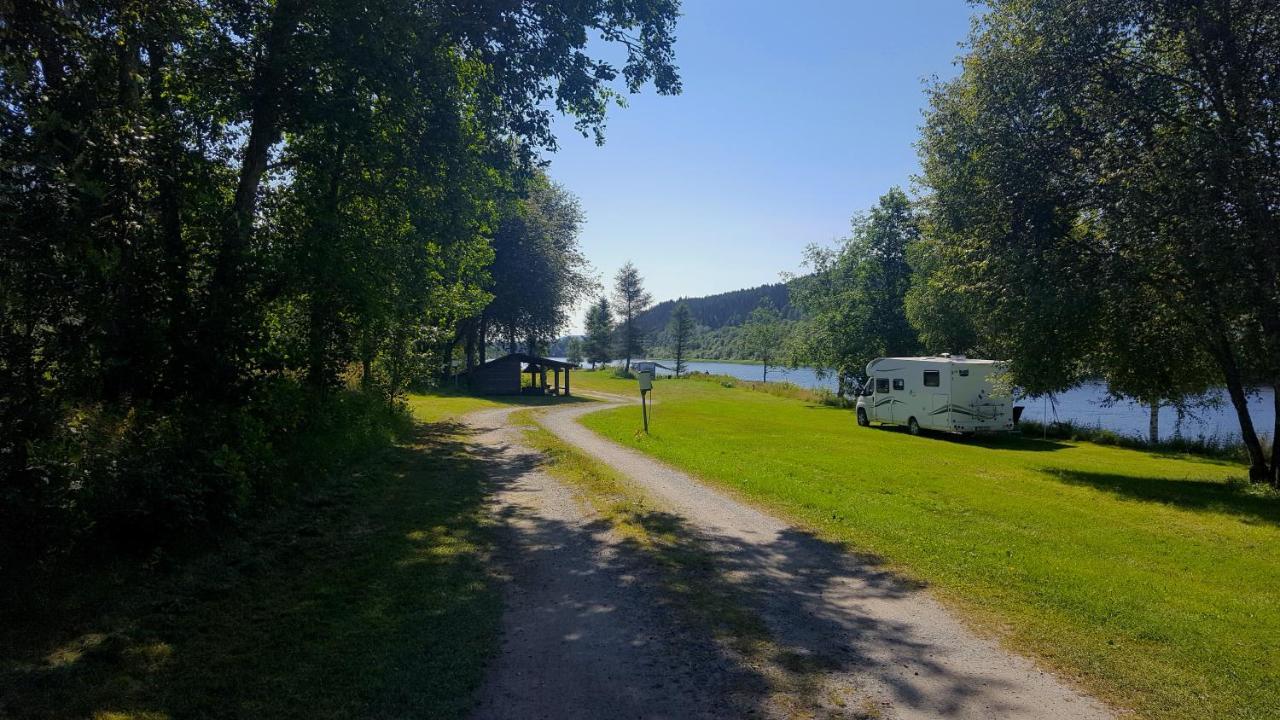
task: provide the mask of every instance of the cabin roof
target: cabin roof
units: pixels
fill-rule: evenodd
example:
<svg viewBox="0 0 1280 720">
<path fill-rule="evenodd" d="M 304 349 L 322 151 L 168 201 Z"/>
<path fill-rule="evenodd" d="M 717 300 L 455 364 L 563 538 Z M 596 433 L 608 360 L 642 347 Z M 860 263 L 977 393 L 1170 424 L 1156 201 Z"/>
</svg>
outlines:
<svg viewBox="0 0 1280 720">
<path fill-rule="evenodd" d="M 478 367 L 484 367 L 502 363 L 517 362 L 540 366 L 553 369 L 576 369 L 581 367 L 577 364 L 524 353 L 512 353 L 489 361 Z"/>
</svg>

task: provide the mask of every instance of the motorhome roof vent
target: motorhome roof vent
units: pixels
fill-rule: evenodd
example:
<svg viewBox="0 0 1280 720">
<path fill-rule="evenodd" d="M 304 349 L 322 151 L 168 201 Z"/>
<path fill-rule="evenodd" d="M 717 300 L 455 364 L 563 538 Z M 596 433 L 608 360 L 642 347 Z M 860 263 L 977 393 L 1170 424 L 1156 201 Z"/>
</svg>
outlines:
<svg viewBox="0 0 1280 720">
<path fill-rule="evenodd" d="M 951 358 L 957 360 L 963 360 L 967 359 L 965 355 L 963 354 L 959 354 L 955 355 L 950 355 Z"/>
<path fill-rule="evenodd" d="M 942 352 L 941 357 L 946 358 L 952 358 L 951 353 L 943 353 Z"/>
</svg>

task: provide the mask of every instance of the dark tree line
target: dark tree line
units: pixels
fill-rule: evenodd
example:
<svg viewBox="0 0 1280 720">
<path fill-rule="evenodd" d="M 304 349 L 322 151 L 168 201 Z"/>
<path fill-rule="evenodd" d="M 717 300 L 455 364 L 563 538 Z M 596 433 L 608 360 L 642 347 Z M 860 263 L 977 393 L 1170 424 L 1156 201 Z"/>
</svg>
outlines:
<svg viewBox="0 0 1280 720">
<path fill-rule="evenodd" d="M 701 297 L 662 301 L 655 304 L 637 316 L 637 324 L 643 333 L 652 334 L 662 331 L 668 324 L 677 305 L 682 302 L 686 304 L 695 323 L 703 328 L 714 330 L 729 326 L 742 325 L 763 299 L 767 298 L 784 317 L 794 319 L 797 314 L 791 305 L 788 283 L 777 283 Z"/>
<path fill-rule="evenodd" d="M 339 421 L 358 404 L 343 389 L 362 384 L 381 408 L 411 380 L 441 369 L 463 325 L 492 300 L 493 238 L 510 222 L 542 222 L 519 205 L 527 194 L 539 208 L 564 200 L 531 171 L 540 152 L 555 148 L 550 119 L 558 111 L 574 116 L 581 132 L 598 134 L 621 86 L 635 92 L 651 81 L 662 94 L 680 90 L 672 59 L 676 0 L 495 1 L 179 0 L 165 3 L 21 1 L 0 4 L 0 518 L 6 555 L 0 563 L 119 524 L 174 526 L 228 518 L 255 496 L 267 496 L 289 447 L 304 455 L 301 439 Z M 596 35 L 620 48 L 620 66 L 587 55 L 588 40 Z"/>
</svg>

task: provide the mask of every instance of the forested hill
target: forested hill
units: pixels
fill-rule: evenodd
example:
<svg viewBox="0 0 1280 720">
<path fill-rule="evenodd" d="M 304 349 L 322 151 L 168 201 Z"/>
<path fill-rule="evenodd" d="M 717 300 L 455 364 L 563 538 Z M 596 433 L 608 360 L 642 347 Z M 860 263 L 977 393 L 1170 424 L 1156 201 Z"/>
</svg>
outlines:
<svg viewBox="0 0 1280 720">
<path fill-rule="evenodd" d="M 766 296 L 786 319 L 794 316 L 794 310 L 790 307 L 788 284 L 777 283 L 696 298 L 685 298 L 695 322 L 700 327 L 713 330 L 742 324 Z M 656 334 L 665 329 L 678 300 L 669 300 L 657 304 L 637 316 L 637 323 L 641 331 L 648 335 Z"/>
</svg>

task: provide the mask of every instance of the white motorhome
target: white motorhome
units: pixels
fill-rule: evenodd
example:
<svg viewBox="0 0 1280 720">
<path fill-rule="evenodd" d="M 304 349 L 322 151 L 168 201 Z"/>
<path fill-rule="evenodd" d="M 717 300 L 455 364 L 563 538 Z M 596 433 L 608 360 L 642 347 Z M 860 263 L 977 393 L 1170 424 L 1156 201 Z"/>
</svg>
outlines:
<svg viewBox="0 0 1280 720">
<path fill-rule="evenodd" d="M 992 379 L 1004 366 L 1000 361 L 973 359 L 945 354 L 937 357 L 902 357 L 878 358 L 867 365 L 868 379 L 856 402 L 857 422 L 863 426 L 878 423 L 906 426 L 913 435 L 924 429 L 963 434 L 982 432 L 1012 431 L 1015 426 L 1012 396 L 1007 390 L 999 391 Z"/>
</svg>

